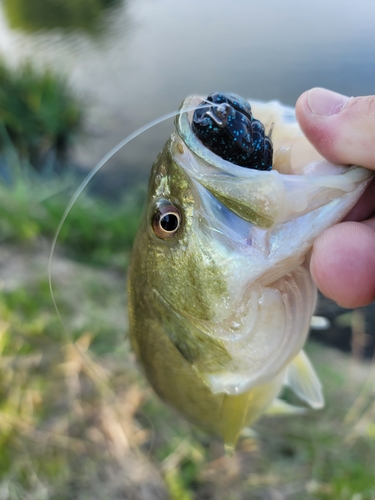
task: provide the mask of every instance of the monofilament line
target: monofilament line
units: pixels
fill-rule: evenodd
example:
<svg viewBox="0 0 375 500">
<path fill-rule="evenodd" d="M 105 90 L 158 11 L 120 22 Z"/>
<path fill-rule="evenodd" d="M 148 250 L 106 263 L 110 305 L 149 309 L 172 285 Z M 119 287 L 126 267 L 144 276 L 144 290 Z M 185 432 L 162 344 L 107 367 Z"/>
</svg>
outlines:
<svg viewBox="0 0 375 500">
<path fill-rule="evenodd" d="M 52 279 L 52 263 L 57 241 L 63 225 L 75 203 L 80 195 L 92 179 L 99 171 L 113 156 L 134 139 L 143 133 L 162 122 L 174 117 L 181 113 L 181 110 L 177 110 L 169 113 L 152 121 L 138 129 L 124 139 L 109 151 L 90 172 L 85 178 L 79 186 L 68 203 L 56 230 L 52 243 L 48 263 L 48 278 L 49 288 L 53 304 L 57 314 L 62 324 L 63 324 L 62 318 L 59 311 L 53 290 Z M 198 107 L 196 106 L 182 110 L 184 113 L 187 112 L 193 111 Z M 207 108 L 213 104 L 203 100 L 201 102 L 207 102 Z"/>
</svg>

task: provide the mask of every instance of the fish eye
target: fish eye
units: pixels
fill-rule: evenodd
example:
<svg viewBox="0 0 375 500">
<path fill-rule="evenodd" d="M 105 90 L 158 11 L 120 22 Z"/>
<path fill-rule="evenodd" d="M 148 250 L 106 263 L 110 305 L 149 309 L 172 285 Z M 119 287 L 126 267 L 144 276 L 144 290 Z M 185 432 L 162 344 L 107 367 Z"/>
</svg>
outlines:
<svg viewBox="0 0 375 500">
<path fill-rule="evenodd" d="M 152 217 L 152 227 L 155 234 L 158 238 L 165 240 L 172 239 L 176 234 L 181 224 L 182 218 L 179 209 L 168 200 L 160 200 L 156 207 Z"/>
</svg>

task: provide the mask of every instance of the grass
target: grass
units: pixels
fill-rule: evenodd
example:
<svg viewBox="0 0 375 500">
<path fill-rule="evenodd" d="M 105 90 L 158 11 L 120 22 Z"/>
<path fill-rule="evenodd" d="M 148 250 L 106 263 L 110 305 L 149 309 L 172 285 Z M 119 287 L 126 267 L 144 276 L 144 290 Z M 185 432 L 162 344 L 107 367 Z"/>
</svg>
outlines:
<svg viewBox="0 0 375 500">
<path fill-rule="evenodd" d="M 79 179 L 70 172 L 67 155 L 70 147 L 81 133 L 84 114 L 83 106 L 71 92 L 65 79 L 48 71 L 37 71 L 28 62 L 14 70 L 0 61 L 0 242 L 31 242 L 40 237 L 52 239 L 71 196 L 79 183 Z M 120 267 L 126 265 L 129 253 L 139 221 L 144 198 L 144 191 L 133 187 L 132 194 L 126 193 L 120 201 L 114 202 L 89 196 L 86 191 L 80 196 L 62 229 L 58 241 L 64 245 L 71 257 L 98 265 L 109 264 Z M 64 166 L 67 171 L 57 177 L 55 170 Z"/>
<path fill-rule="evenodd" d="M 108 265 L 122 268 L 127 264 L 132 244 L 140 219 L 144 198 L 144 190 L 135 188 L 131 193 L 126 193 L 121 200 L 113 203 L 99 198 L 94 198 L 84 192 L 76 202 L 59 235 L 59 243 L 64 245 L 66 254 L 75 259 L 97 265 Z M 0 182 L 0 241 L 25 244 L 41 237 L 52 239 L 68 203 L 78 183 L 78 179 L 73 177 L 43 179 L 37 176 L 27 177 L 17 174 L 10 186 Z"/>
<path fill-rule="evenodd" d="M 0 297 L 0 351 L 0 498 L 61 499 L 154 498 L 178 500 L 209 499 L 226 500 L 282 498 L 295 499 L 373 500 L 375 496 L 374 460 L 375 456 L 375 438 L 373 433 L 374 399 L 373 381 L 368 376 L 369 364 L 358 364 L 345 355 L 314 344 L 309 345 L 309 354 L 314 361 L 325 387 L 327 406 L 323 411 L 287 418 L 264 418 L 255 426 L 256 436 L 243 437 L 233 458 L 225 456 L 221 443 L 198 432 L 162 404 L 153 394 L 137 369 L 126 338 L 126 314 L 125 273 L 91 266 L 71 261 L 58 254 L 54 266 L 54 287 L 63 322 L 59 321 L 51 303 L 46 276 L 47 244 L 36 240 L 26 247 L 3 246 L 0 263 L 7 262 L 12 258 L 20 276 L 4 281 Z M 26 260 L 30 265 L 21 268 Z"/>
<path fill-rule="evenodd" d="M 123 459 L 137 467 L 147 469 L 132 448 L 142 436 L 135 437 L 139 429 L 133 416 L 143 397 L 141 390 L 135 384 L 134 366 L 125 360 L 129 355 L 127 343 L 124 337 L 126 322 L 123 305 L 124 295 L 124 276 L 104 274 L 64 260 L 58 262 L 63 282 L 57 280 L 56 296 L 63 319 L 63 325 L 58 319 L 51 303 L 42 255 L 47 256 L 45 249 L 35 248 L 32 257 L 28 250 L 18 251 L 18 263 L 27 256 L 33 263 L 33 272 L 28 276 L 22 271 L 23 285 L 8 289 L 5 284 L 0 296 L 1 312 L 0 361 L 0 494 L 6 492 L 5 498 L 77 498 L 122 498 L 127 485 L 129 471 L 123 471 Z M 98 311 L 97 301 L 102 304 L 103 309 Z M 15 259 L 15 249 L 8 249 Z M 117 484 L 116 488 L 111 483 L 112 478 Z M 102 299 L 109 296 L 110 303 Z"/>
<path fill-rule="evenodd" d="M 15 148 L 21 161 L 26 161 L 38 170 L 61 169 L 65 166 L 68 151 L 78 134 L 82 132 L 84 109 L 83 103 L 74 96 L 65 77 L 54 73 L 47 69 L 41 70 L 35 69 L 29 61 L 15 68 L 8 65 L 0 59 L 0 153 L 9 155 L 9 148 Z M 8 175 L 12 180 L 12 162 L 5 166 Z"/>
</svg>

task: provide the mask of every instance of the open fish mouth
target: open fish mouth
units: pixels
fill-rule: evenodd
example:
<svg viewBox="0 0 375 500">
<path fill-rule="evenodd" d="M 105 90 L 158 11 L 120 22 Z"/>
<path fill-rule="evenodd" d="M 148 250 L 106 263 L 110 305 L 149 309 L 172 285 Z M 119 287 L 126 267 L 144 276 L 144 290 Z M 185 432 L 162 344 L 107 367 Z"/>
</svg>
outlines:
<svg viewBox="0 0 375 500">
<path fill-rule="evenodd" d="M 265 103 L 253 102 L 251 108 L 258 122 L 263 124 L 265 129 L 272 130 L 273 157 L 272 167 L 261 169 L 244 168 L 220 156 L 203 144 L 194 130 L 194 111 L 190 110 L 208 101 L 196 96 L 186 98 L 181 107 L 181 112 L 176 120 L 178 151 L 176 158 L 178 162 L 192 178 L 207 189 L 227 207 L 242 218 L 260 227 L 269 227 L 304 215 L 333 202 L 335 206 L 340 199 L 340 210 L 334 210 L 336 216 L 327 218 L 327 227 L 341 219 L 358 198 L 367 185 L 365 181 L 371 177 L 373 173 L 361 167 L 352 166 L 334 165 L 323 158 L 305 138 L 298 126 L 293 108 L 281 105 L 276 101 Z M 186 153 L 183 161 L 178 160 Z"/>
</svg>

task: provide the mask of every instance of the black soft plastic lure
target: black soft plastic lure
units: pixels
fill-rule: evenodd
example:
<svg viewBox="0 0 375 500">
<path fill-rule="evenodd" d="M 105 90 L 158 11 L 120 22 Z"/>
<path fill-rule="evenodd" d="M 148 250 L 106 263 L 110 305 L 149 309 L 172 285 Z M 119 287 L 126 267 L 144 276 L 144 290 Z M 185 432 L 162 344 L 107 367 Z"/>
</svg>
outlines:
<svg viewBox="0 0 375 500">
<path fill-rule="evenodd" d="M 192 128 L 199 140 L 210 150 L 225 160 L 240 166 L 260 170 L 272 170 L 273 147 L 270 137 L 265 134 L 264 126 L 260 121 L 253 118 L 250 104 L 242 97 L 229 93 L 213 93 L 208 96 L 206 101 L 211 102 L 212 106 L 207 107 L 207 102 L 203 102 L 194 112 Z"/>
</svg>

